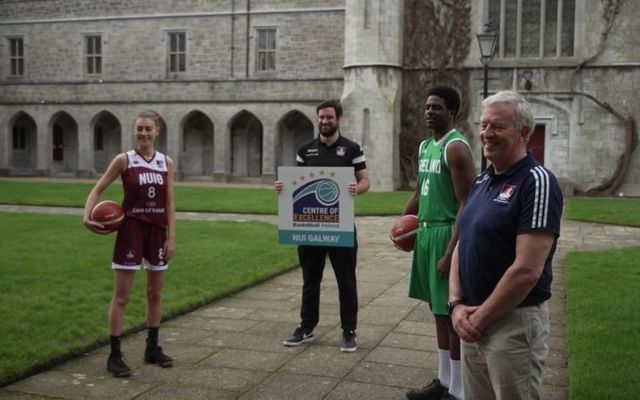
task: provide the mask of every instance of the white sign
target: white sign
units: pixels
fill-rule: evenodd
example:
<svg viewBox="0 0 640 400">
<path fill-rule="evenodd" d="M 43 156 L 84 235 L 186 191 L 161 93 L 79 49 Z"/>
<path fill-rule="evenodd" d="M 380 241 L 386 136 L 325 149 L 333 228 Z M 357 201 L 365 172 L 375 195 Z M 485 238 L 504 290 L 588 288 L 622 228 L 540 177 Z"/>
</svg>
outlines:
<svg viewBox="0 0 640 400">
<path fill-rule="evenodd" d="M 354 247 L 354 197 L 348 191 L 349 184 L 356 181 L 353 167 L 278 167 L 278 179 L 284 184 L 279 196 L 278 206 L 279 212 L 279 244 L 287 244 L 321 246 Z"/>
</svg>

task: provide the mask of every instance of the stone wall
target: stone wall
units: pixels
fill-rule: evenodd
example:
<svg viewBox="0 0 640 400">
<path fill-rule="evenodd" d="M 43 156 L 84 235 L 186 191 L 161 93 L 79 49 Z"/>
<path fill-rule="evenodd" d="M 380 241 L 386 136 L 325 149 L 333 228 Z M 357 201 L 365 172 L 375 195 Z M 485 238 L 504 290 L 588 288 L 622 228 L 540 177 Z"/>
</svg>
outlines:
<svg viewBox="0 0 640 400">
<path fill-rule="evenodd" d="M 234 11 L 238 13 L 246 12 L 248 4 L 252 12 L 267 12 L 272 13 L 280 10 L 330 8 L 344 8 L 344 0 L 323 0 L 320 6 L 316 0 L 262 0 L 258 1 L 244 0 L 134 0 L 130 1 L 116 0 L 103 0 L 99 1 L 85 0 L 3 0 L 0 9 L 0 20 L 20 20 L 27 21 L 40 19 L 61 18 L 101 17 L 143 15 L 161 15 L 173 13 L 222 13 Z"/>
<path fill-rule="evenodd" d="M 52 82 L 131 81 L 162 82 L 178 80 L 265 79 L 287 79 L 334 78 L 342 75 L 344 31 L 334 27 L 344 25 L 344 10 L 336 8 L 328 11 L 308 11 L 261 13 L 247 15 L 226 13 L 212 14 L 163 17 L 159 16 L 139 17 L 133 15 L 92 20 L 53 17 L 33 23 L 8 23 L 16 19 L 0 23 L 0 37 L 21 35 L 24 39 L 25 73 L 22 82 Z M 265 74 L 255 73 L 255 30 L 259 27 L 277 28 L 276 71 Z M 186 73 L 169 73 L 167 68 L 168 32 L 183 29 L 186 33 L 187 60 Z M 85 76 L 84 39 L 85 34 L 102 34 L 103 72 L 100 76 Z M 5 62 L 0 65 L 0 81 L 9 79 L 9 64 Z M 7 40 L 1 40 L 0 54 L 8 58 Z M 247 33 L 247 21 L 251 27 Z"/>
</svg>

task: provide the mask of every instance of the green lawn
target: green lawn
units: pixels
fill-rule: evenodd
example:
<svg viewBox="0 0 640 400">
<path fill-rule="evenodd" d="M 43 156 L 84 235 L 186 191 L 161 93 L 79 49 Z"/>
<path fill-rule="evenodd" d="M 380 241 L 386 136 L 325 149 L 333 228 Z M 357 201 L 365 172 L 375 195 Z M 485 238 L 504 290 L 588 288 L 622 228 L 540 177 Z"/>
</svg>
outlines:
<svg viewBox="0 0 640 400">
<path fill-rule="evenodd" d="M 636 350 L 640 335 L 640 297 L 637 292 L 640 287 L 640 269 L 637 261 L 640 257 L 640 247 L 613 250 L 569 253 L 565 259 L 567 332 L 569 353 L 569 399 L 575 400 L 625 399 L 636 398 L 640 380 L 637 368 L 640 363 L 640 353 Z M 640 226 L 640 198 L 583 198 L 569 198 L 566 215 L 569 219 L 630 226 Z"/>
<path fill-rule="evenodd" d="M 637 261 L 640 257 L 640 246 L 627 249 L 590 252 L 569 253 L 565 261 L 567 299 L 566 304 L 569 353 L 570 399 L 575 400 L 625 399 L 638 398 L 640 353 L 637 348 L 640 340 L 640 269 Z"/>
<path fill-rule="evenodd" d="M 640 198 L 605 198 L 575 197 L 569 199 L 565 212 L 567 219 L 601 223 L 619 225 L 640 226 Z"/>
<path fill-rule="evenodd" d="M 0 272 L 0 386 L 12 376 L 20 375 L 32 368 L 40 368 L 99 343 L 106 343 L 107 336 L 106 317 L 112 290 L 111 254 L 115 235 L 96 235 L 85 229 L 77 216 L 0 213 L 0 240 L 2 251 L 2 265 Z M 277 246 L 277 230 L 273 225 L 256 222 L 249 223 L 181 221 L 177 226 L 177 253 L 166 276 L 164 295 L 164 315 L 168 317 L 177 315 L 287 270 L 298 263 L 294 246 Z M 127 308 L 125 328 L 131 330 L 143 326 L 145 297 L 143 288 L 144 276 L 141 272 L 136 278 L 134 293 Z"/>
<path fill-rule="evenodd" d="M 257 188 L 186 186 L 181 185 L 175 187 L 176 206 L 179 211 L 216 212 L 261 214 L 277 214 L 277 196 L 272 188 Z M 10 181 L 0 181 L 0 204 L 44 205 L 74 207 L 83 207 L 87 196 L 93 185 L 88 183 L 66 183 Z M 412 192 L 406 191 L 396 192 L 369 192 L 356 198 L 356 215 L 399 215 Z M 119 182 L 114 182 L 100 198 L 121 201 L 122 197 L 122 189 Z"/>
</svg>

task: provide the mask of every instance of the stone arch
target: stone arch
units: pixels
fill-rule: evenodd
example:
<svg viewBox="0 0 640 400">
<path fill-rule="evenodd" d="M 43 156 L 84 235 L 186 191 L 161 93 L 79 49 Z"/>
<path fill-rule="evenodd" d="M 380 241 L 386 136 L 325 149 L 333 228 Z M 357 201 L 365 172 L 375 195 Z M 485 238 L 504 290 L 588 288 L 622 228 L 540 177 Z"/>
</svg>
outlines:
<svg viewBox="0 0 640 400">
<path fill-rule="evenodd" d="M 263 131 L 263 126 L 260 120 L 253 114 L 245 110 L 241 110 L 232 120 L 231 127 L 231 175 L 242 177 L 258 177 L 262 175 Z"/>
<path fill-rule="evenodd" d="M 110 162 L 122 149 L 121 136 L 122 138 L 122 127 L 120 121 L 109 111 L 103 110 L 94 117 L 90 125 L 92 127 L 93 135 L 94 168 L 97 173 L 104 173 Z"/>
<path fill-rule="evenodd" d="M 277 124 L 277 141 L 278 139 L 276 166 L 296 166 L 296 152 L 299 147 L 314 138 L 314 124 L 304 114 L 297 110 L 292 110 L 284 115 Z"/>
<path fill-rule="evenodd" d="M 11 134 L 11 140 L 10 167 L 13 169 L 27 171 L 35 171 L 37 167 L 37 126 L 34 119 L 27 113 L 23 111 L 19 111 L 10 119 L 9 126 L 9 131 Z"/>
<path fill-rule="evenodd" d="M 566 105 L 556 100 L 539 97 L 527 97 L 527 101 L 534 107 L 534 113 L 536 104 L 540 104 L 541 106 L 550 108 L 556 110 L 556 112 L 564 114 L 568 118 L 572 112 L 570 108 Z"/>
<path fill-rule="evenodd" d="M 53 115 L 49 124 L 50 129 L 51 157 L 51 168 L 54 173 L 75 173 L 78 169 L 79 148 L 78 137 L 78 125 L 75 119 L 68 113 L 64 111 L 60 111 Z"/>
<path fill-rule="evenodd" d="M 213 123 L 209 117 L 201 111 L 197 110 L 193 110 L 184 117 L 180 125 L 182 132 L 181 142 L 180 173 L 184 176 L 213 176 L 214 170 L 214 127 Z"/>
</svg>

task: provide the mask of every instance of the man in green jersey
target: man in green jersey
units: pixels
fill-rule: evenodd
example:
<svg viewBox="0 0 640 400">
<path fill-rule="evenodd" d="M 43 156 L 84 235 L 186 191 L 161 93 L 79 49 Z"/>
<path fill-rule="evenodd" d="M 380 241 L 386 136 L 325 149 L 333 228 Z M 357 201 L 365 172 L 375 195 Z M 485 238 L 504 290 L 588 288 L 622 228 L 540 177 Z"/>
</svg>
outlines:
<svg viewBox="0 0 640 400">
<path fill-rule="evenodd" d="M 438 377 L 422 388 L 406 392 L 409 400 L 435 399 L 462 399 L 463 393 L 460 360 L 460 340 L 453 329 L 448 311 L 448 278 L 452 255 L 457 241 L 455 219 L 465 200 L 476 174 L 469 145 L 464 135 L 454 129 L 455 119 L 460 106 L 460 97 L 456 90 L 446 86 L 434 86 L 428 90 L 424 115 L 427 127 L 434 134 L 419 145 L 418 180 L 415 191 L 405 206 L 403 214 L 417 214 L 420 224 L 415 243 L 408 296 L 427 302 L 435 318 L 439 360 Z"/>
</svg>

